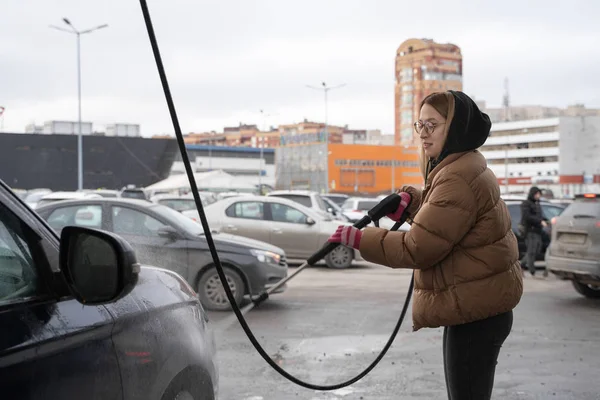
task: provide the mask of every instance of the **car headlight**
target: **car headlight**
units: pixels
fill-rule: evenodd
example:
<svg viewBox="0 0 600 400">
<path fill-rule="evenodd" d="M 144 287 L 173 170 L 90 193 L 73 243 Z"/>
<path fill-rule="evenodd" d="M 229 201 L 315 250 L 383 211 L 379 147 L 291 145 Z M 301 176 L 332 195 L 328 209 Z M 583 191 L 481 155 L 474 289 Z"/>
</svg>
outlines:
<svg viewBox="0 0 600 400">
<path fill-rule="evenodd" d="M 251 252 L 260 262 L 274 264 L 279 264 L 281 257 L 280 255 L 269 251 L 260 250 L 256 249 L 252 249 Z"/>
</svg>

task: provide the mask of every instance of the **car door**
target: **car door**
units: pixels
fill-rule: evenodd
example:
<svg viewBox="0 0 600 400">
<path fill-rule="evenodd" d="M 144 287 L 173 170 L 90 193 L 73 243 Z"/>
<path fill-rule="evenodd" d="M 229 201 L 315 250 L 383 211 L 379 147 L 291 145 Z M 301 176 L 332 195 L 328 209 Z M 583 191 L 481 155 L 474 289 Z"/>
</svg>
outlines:
<svg viewBox="0 0 600 400">
<path fill-rule="evenodd" d="M 249 200 L 241 200 L 234 202 L 225 209 L 221 227 L 222 231 L 227 233 L 234 234 L 269 243 L 270 239 L 269 223 L 265 218 L 265 203 L 261 201 Z"/>
<path fill-rule="evenodd" d="M 132 245 L 140 262 L 146 264 L 171 270 L 179 274 L 187 280 L 188 243 L 184 235 L 178 232 L 178 228 L 160 220 L 144 208 L 135 208 L 124 205 L 111 205 L 109 230 L 120 235 Z M 165 229 L 170 229 L 174 231 L 173 236 L 164 236 Z"/>
<path fill-rule="evenodd" d="M 315 252 L 318 248 L 319 234 L 318 223 L 312 224 L 308 223 L 309 217 L 305 213 L 294 207 L 279 203 L 273 202 L 267 203 L 270 208 L 268 215 L 270 219 L 270 243 L 283 249 L 289 258 L 307 258 Z"/>
<path fill-rule="evenodd" d="M 10 203 L 0 188 L 0 386 L 3 399 L 122 399 L 119 368 L 111 337 L 114 321 L 104 306 L 85 306 L 71 298 L 62 298 L 52 293 L 54 281 L 51 271 L 58 271 L 58 265 L 51 265 L 58 261 L 58 240 L 50 240 L 50 233 L 41 231 L 42 227 L 32 224 L 32 218 L 24 218 L 28 211 Z"/>
</svg>

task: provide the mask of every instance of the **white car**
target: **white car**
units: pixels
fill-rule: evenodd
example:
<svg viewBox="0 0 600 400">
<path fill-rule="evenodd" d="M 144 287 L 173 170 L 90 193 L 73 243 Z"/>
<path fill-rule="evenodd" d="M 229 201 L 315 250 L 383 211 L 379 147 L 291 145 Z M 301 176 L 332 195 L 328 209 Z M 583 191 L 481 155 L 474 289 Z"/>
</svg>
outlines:
<svg viewBox="0 0 600 400">
<path fill-rule="evenodd" d="M 205 211 L 211 230 L 238 235 L 262 241 L 281 248 L 285 251 L 289 261 L 295 262 L 304 261 L 326 244 L 327 240 L 335 231 L 339 225 L 350 225 L 350 223 L 332 219 L 328 214 L 323 215 L 294 201 L 274 196 L 240 196 L 221 200 L 206 207 Z M 325 261 L 330 268 L 346 268 L 350 266 L 353 260 L 362 261 L 359 251 L 343 246 L 339 246 L 326 257 Z M 181 213 L 199 223 L 199 216 L 195 209 Z"/>
</svg>

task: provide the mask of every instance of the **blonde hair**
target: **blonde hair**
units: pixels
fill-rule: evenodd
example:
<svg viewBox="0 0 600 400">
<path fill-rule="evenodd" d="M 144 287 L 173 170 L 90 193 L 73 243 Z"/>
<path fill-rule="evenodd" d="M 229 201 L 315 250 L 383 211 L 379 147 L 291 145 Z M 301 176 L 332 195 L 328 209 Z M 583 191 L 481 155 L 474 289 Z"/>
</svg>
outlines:
<svg viewBox="0 0 600 400">
<path fill-rule="evenodd" d="M 435 92 L 423 98 L 419 110 L 426 104 L 431 106 L 441 115 L 446 119 L 446 123 L 444 126 L 443 134 L 446 139 L 448 133 L 451 121 L 454 114 L 454 96 L 449 92 Z M 419 167 L 424 180 L 428 173 L 429 160 L 421 144 L 419 144 Z"/>
</svg>

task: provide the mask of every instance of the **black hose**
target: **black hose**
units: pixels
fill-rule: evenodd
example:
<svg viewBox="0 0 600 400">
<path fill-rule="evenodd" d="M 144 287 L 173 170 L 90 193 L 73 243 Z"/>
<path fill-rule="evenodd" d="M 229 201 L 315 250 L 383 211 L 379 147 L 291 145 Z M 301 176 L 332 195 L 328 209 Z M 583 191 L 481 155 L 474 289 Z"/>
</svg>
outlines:
<svg viewBox="0 0 600 400">
<path fill-rule="evenodd" d="M 171 93 L 159 50 L 146 0 L 139 0 L 155 60 L 179 147 L 194 199 L 212 258 L 228 299 L 237 318 L 244 331 L 257 351 L 268 364 L 285 378 L 300 386 L 310 389 L 321 391 L 335 390 L 352 384 L 358 381 L 368 374 L 381 360 L 391 346 L 400 328 L 409 305 L 414 283 L 414 274 L 411 280 L 402 311 L 392 334 L 378 357 L 363 371 L 353 378 L 341 383 L 332 385 L 318 385 L 305 382 L 290 374 L 274 362 L 258 342 L 244 318 L 228 285 L 211 233 L 188 156 Z M 392 196 L 400 197 L 396 195 L 391 195 L 371 210 L 367 218 L 372 219 L 387 211 L 392 212 L 396 209 L 385 210 L 390 207 L 397 201 L 396 208 L 399 200 L 392 200 Z M 311 264 L 317 261 L 338 245 L 336 244 L 328 244 L 307 261 Z M 259 302 L 268 298 L 268 291 L 259 296 Z M 392 230 L 397 230 L 404 220 L 395 224 Z M 355 225 L 365 222 L 364 218 Z"/>
</svg>

